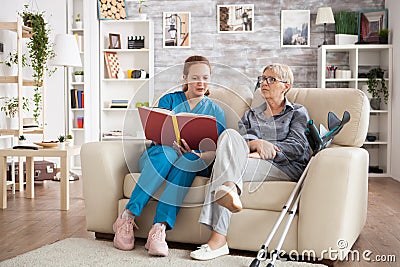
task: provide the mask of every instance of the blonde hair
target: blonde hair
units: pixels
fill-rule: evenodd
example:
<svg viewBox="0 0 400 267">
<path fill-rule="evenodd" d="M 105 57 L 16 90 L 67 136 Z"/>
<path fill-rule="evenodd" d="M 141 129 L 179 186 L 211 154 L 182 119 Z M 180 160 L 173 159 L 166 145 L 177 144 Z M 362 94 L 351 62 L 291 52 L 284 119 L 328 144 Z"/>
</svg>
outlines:
<svg viewBox="0 0 400 267">
<path fill-rule="evenodd" d="M 276 74 L 277 74 L 278 78 L 287 83 L 291 85 L 293 85 L 294 80 L 293 73 L 291 69 L 288 65 L 276 63 L 274 63 L 269 65 L 268 65 L 264 68 L 263 73 L 267 70 L 270 70 Z"/>
</svg>

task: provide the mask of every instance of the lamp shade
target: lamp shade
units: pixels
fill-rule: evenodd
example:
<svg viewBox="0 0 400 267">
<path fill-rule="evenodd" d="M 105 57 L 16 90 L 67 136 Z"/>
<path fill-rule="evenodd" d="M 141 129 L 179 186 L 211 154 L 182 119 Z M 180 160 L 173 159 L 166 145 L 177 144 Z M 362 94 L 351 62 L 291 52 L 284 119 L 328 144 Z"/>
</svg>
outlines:
<svg viewBox="0 0 400 267">
<path fill-rule="evenodd" d="M 77 67 L 81 67 L 82 64 L 79 52 L 78 47 L 77 41 L 75 36 L 70 34 L 57 34 L 55 38 L 54 45 L 54 49 L 55 55 L 54 59 L 49 64 L 56 66 Z"/>
<path fill-rule="evenodd" d="M 316 25 L 321 25 L 326 23 L 327 24 L 331 24 L 335 23 L 334 17 L 333 14 L 331 7 L 320 7 L 322 8 L 318 8 L 316 20 Z"/>
</svg>

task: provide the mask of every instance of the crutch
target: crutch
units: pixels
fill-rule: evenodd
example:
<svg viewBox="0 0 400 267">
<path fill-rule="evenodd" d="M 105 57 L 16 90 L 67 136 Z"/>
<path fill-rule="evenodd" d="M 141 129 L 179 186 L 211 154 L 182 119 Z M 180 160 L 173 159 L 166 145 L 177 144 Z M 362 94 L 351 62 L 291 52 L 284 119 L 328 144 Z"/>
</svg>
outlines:
<svg viewBox="0 0 400 267">
<path fill-rule="evenodd" d="M 271 261 L 266 267 L 273 267 L 279 256 L 280 251 L 291 224 L 296 214 L 301 193 L 301 189 L 305 178 L 308 172 L 309 167 L 314 159 L 315 155 L 330 144 L 335 136 L 339 133 L 345 124 L 350 120 L 350 116 L 349 112 L 345 111 L 341 120 L 339 120 L 335 114 L 331 112 L 328 113 L 328 124 L 329 132 L 321 137 L 319 132 L 315 126 L 313 120 L 310 120 L 307 125 L 307 129 L 305 130 L 305 134 L 312 150 L 313 150 L 313 154 L 294 189 L 289 197 L 272 229 L 265 242 L 261 247 L 261 248 L 258 252 L 257 256 L 250 265 L 250 267 L 258 267 L 261 261 L 265 261 L 267 259 L 268 247 L 272 239 L 276 233 L 286 214 L 289 213 L 289 216 L 282 234 L 275 249 L 271 254 Z M 292 207 L 290 208 L 294 198 L 296 198 Z"/>
</svg>

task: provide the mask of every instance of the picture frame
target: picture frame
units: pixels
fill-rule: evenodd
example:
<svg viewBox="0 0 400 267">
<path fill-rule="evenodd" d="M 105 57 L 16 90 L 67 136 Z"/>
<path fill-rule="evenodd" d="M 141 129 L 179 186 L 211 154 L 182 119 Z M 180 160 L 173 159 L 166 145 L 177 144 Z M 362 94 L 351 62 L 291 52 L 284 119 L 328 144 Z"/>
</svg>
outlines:
<svg viewBox="0 0 400 267">
<path fill-rule="evenodd" d="M 358 39 L 359 43 L 379 44 L 378 32 L 383 29 L 388 29 L 388 9 L 376 9 L 374 10 L 363 10 L 359 11 L 358 28 Z"/>
<path fill-rule="evenodd" d="M 254 32 L 254 4 L 236 4 L 234 5 L 217 5 L 217 25 L 218 33 L 233 33 Z"/>
<path fill-rule="evenodd" d="M 281 47 L 310 47 L 310 10 L 281 10 Z"/>
<path fill-rule="evenodd" d="M 104 52 L 105 62 L 106 67 L 108 76 L 108 78 L 118 78 L 118 73 L 120 69 L 120 65 L 118 57 L 116 52 Z"/>
<path fill-rule="evenodd" d="M 191 12 L 163 12 L 163 48 L 191 48 Z"/>
<path fill-rule="evenodd" d="M 109 49 L 121 49 L 121 41 L 120 34 L 113 33 L 109 33 Z"/>
<path fill-rule="evenodd" d="M 127 19 L 126 6 L 125 0 L 115 0 L 111 1 L 103 0 L 97 0 L 98 12 L 98 16 L 100 20 L 125 20 Z"/>
</svg>

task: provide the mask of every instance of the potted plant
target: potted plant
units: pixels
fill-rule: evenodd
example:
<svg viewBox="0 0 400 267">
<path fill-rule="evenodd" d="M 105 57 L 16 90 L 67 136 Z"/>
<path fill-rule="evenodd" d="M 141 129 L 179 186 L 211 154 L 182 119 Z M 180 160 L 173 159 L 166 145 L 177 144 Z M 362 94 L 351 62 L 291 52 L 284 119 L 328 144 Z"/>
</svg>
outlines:
<svg viewBox="0 0 400 267">
<path fill-rule="evenodd" d="M 49 40 L 50 28 L 44 18 L 44 12 L 34 12 L 28 9 L 29 5 L 24 5 L 24 9 L 21 13 L 17 13 L 22 17 L 25 25 L 31 27 L 33 34 L 28 40 L 27 45 L 33 71 L 33 79 L 35 84 L 33 100 L 34 103 L 33 116 L 35 120 L 39 125 L 39 117 L 41 113 L 42 105 L 42 93 L 41 91 L 43 78 L 47 72 L 50 76 L 55 70 L 48 69 L 48 60 L 52 59 L 55 55 L 53 48 L 53 43 Z"/>
<path fill-rule="evenodd" d="M 74 76 L 75 82 L 83 82 L 84 71 L 83 70 L 79 70 L 74 72 Z"/>
<path fill-rule="evenodd" d="M 61 135 L 57 137 L 59 143 L 58 144 L 58 148 L 61 149 L 65 149 L 65 141 L 66 139 L 64 135 Z"/>
<path fill-rule="evenodd" d="M 384 103 L 387 104 L 389 94 L 384 77 L 384 70 L 382 70 L 379 66 L 378 68 L 374 68 L 370 70 L 367 74 L 368 82 L 367 80 L 368 89 L 368 93 L 370 93 L 372 97 L 370 101 L 371 107 L 376 110 L 379 110 L 382 97 L 383 97 Z"/>
<path fill-rule="evenodd" d="M 139 0 L 138 7 L 139 5 L 138 9 L 139 17 L 140 20 L 146 20 L 147 18 L 147 14 L 143 13 L 143 7 L 149 7 L 145 4 L 147 0 Z"/>
<path fill-rule="evenodd" d="M 81 15 L 79 12 L 76 16 L 75 21 L 75 25 L 76 29 L 82 29 L 83 27 L 83 22 L 82 22 L 80 17 Z"/>
<path fill-rule="evenodd" d="M 18 110 L 19 105 L 17 97 L 0 97 L 0 99 L 4 100 L 3 104 L 0 108 L 0 110 L 4 112 L 6 117 L 6 125 L 8 129 L 17 129 L 18 127 L 18 121 L 16 117 Z M 28 111 L 29 111 L 29 99 L 24 97 L 22 99 L 22 109 Z"/>
<path fill-rule="evenodd" d="M 7 67 L 7 71 L 6 69 L 3 69 L 3 74 L 1 75 L 10 76 L 16 76 L 17 74 L 17 70 L 16 66 L 18 63 L 18 55 L 17 51 L 13 51 L 15 52 L 10 52 L 8 56 L 6 57 L 4 61 L 0 61 L 0 65 L 1 64 Z M 27 59 L 25 54 L 22 54 L 22 67 L 30 66 L 29 65 L 27 62 Z"/>
<path fill-rule="evenodd" d="M 379 43 L 382 44 L 388 44 L 388 41 L 389 31 L 386 27 L 386 29 L 382 29 L 378 31 Z"/>
<path fill-rule="evenodd" d="M 20 135 L 18 139 L 18 144 L 20 145 L 24 145 L 28 142 L 27 141 L 24 135 Z"/>
<path fill-rule="evenodd" d="M 68 134 L 66 137 L 66 142 L 68 146 L 71 145 L 72 145 L 72 141 L 73 137 L 71 134 Z"/>
<path fill-rule="evenodd" d="M 358 41 L 358 12 L 348 11 L 339 11 L 334 13 L 336 33 L 335 36 L 335 45 L 353 44 Z"/>
</svg>

